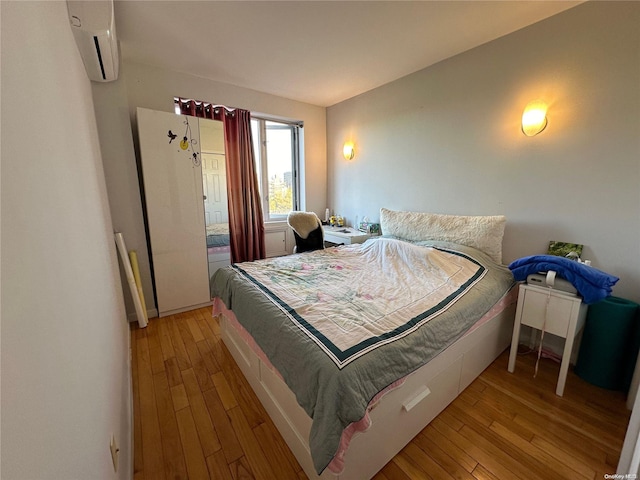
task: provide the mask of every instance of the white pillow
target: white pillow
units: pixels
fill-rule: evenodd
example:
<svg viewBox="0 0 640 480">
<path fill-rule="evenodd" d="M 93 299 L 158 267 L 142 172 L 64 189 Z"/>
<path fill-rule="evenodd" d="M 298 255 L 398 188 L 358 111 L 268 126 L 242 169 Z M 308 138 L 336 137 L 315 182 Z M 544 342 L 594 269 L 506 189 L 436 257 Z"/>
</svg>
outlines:
<svg viewBox="0 0 640 480">
<path fill-rule="evenodd" d="M 476 248 L 487 254 L 495 261 L 500 264 L 502 263 L 502 242 L 506 220 L 505 216 L 501 215 L 493 216 L 461 216 L 411 212 L 393 211 L 381 207 L 380 214 L 380 222 L 382 234 L 394 236 L 412 241 L 436 240 L 456 243 Z"/>
</svg>

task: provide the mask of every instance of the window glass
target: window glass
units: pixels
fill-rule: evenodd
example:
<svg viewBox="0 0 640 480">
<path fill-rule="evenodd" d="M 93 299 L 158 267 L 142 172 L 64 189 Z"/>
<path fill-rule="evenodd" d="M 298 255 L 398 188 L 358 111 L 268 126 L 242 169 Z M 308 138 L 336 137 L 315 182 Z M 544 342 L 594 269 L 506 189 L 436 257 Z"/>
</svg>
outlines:
<svg viewBox="0 0 640 480">
<path fill-rule="evenodd" d="M 257 170 L 263 206 L 265 221 L 284 220 L 290 211 L 297 209 L 298 201 L 297 170 L 299 163 L 299 126 L 260 118 L 252 118 L 252 131 Z"/>
</svg>

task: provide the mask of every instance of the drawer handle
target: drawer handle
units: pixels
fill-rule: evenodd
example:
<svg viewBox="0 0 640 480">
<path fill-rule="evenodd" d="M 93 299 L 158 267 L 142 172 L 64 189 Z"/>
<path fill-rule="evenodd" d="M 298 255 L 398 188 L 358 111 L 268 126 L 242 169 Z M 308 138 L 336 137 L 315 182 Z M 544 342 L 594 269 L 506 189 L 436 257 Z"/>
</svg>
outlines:
<svg viewBox="0 0 640 480">
<path fill-rule="evenodd" d="M 421 390 L 420 390 L 410 399 L 402 404 L 402 409 L 408 412 L 429 395 L 431 392 L 429 388 L 424 385 Z"/>
</svg>

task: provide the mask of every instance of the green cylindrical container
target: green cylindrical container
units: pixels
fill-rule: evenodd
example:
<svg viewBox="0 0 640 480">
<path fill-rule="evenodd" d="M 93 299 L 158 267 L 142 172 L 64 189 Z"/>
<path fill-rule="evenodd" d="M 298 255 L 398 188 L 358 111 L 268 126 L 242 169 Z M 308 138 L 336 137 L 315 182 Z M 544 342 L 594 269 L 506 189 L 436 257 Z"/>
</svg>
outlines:
<svg viewBox="0 0 640 480">
<path fill-rule="evenodd" d="M 590 383 L 606 389 L 628 391 L 632 373 L 634 367 L 640 341 L 638 326 L 638 311 L 640 306 L 636 303 L 622 298 L 611 296 L 599 302 L 589 306 L 583 335 L 575 371 L 578 376 Z"/>
</svg>

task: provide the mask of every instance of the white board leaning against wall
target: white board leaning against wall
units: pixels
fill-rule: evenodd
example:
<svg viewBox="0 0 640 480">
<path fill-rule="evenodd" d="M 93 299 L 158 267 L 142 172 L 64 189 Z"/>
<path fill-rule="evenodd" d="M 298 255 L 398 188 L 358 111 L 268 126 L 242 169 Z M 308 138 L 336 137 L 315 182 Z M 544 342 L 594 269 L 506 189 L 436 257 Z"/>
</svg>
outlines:
<svg viewBox="0 0 640 480">
<path fill-rule="evenodd" d="M 159 316 L 164 316 L 210 304 L 210 299 L 203 197 L 203 189 L 198 118 L 138 108 L 137 119 L 145 200 L 155 287 Z"/>
</svg>

